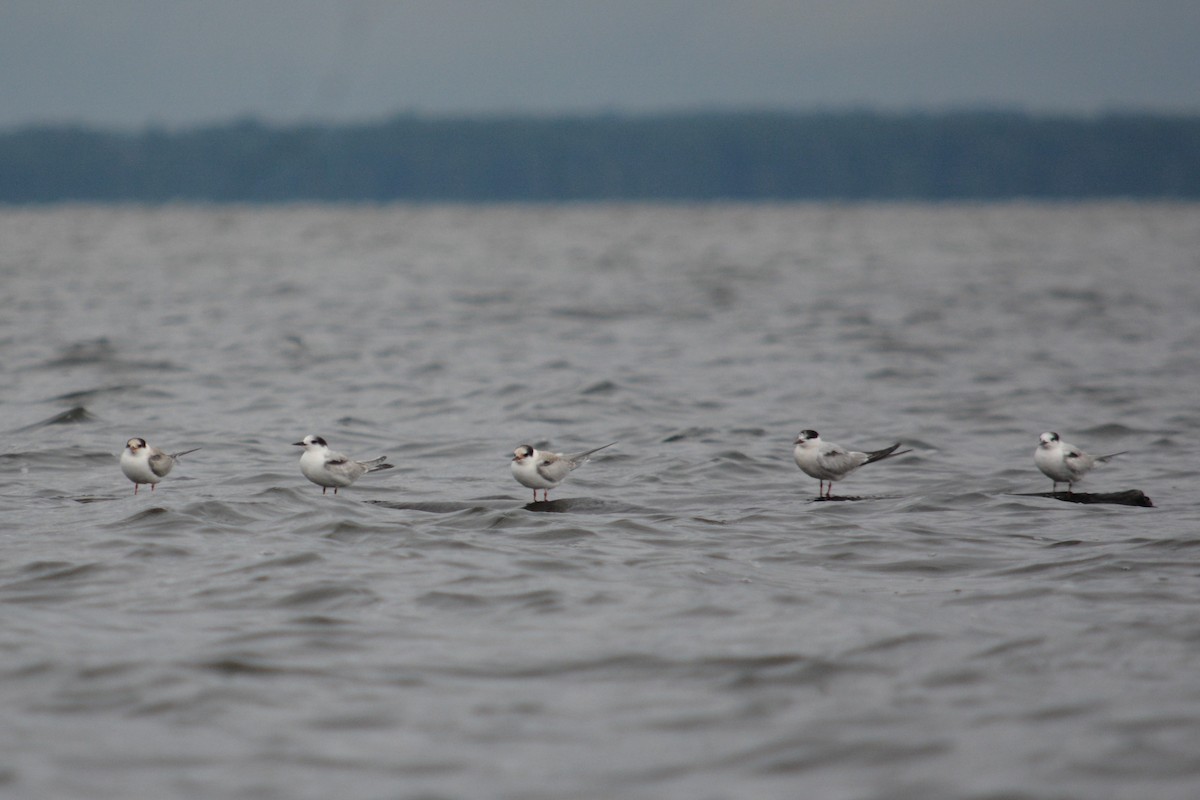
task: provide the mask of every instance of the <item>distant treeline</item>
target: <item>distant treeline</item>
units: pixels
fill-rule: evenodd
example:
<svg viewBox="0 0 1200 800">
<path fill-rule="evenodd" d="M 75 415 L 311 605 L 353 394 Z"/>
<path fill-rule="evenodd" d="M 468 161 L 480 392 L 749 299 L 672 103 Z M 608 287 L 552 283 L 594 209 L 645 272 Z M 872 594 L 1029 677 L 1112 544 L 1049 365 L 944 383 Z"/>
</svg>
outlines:
<svg viewBox="0 0 1200 800">
<path fill-rule="evenodd" d="M 371 124 L 273 126 L 251 121 L 176 131 L 155 128 L 129 134 L 74 126 L 31 127 L 0 132 L 0 203 L 99 202 L 159 203 L 177 201 L 269 203 L 295 201 L 409 202 L 800 200 L 1067 198 L 1200 198 L 1200 117 L 1143 115 L 1047 117 L 1013 113 L 830 113 L 709 113 L 635 116 L 432 118 L 406 115 Z"/>
</svg>

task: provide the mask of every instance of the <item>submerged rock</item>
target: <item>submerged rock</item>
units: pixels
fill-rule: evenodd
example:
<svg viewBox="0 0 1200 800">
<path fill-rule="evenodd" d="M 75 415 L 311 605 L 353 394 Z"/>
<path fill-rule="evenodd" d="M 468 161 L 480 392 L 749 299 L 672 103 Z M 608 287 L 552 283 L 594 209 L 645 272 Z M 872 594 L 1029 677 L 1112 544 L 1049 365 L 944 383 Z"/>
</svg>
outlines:
<svg viewBox="0 0 1200 800">
<path fill-rule="evenodd" d="M 1045 497 L 1070 502 L 1086 504 L 1115 504 L 1144 507 L 1153 507 L 1154 505 L 1151 499 L 1140 490 L 1132 489 L 1115 492 L 1103 493 L 1051 492 L 1033 493 L 1021 493 L 1016 496 Z"/>
</svg>

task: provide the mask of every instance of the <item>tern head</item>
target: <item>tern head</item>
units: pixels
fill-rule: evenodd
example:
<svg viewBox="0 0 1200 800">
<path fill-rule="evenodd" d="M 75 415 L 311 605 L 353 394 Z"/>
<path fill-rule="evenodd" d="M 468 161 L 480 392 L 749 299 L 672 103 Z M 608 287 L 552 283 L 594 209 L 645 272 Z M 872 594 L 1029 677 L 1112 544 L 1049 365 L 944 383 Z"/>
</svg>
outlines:
<svg viewBox="0 0 1200 800">
<path fill-rule="evenodd" d="M 1054 432 L 1043 432 L 1039 438 L 1039 446 L 1049 446 L 1052 444 L 1060 441 L 1060 437 L 1058 433 Z"/>
<path fill-rule="evenodd" d="M 139 437 L 135 437 L 128 440 L 126 445 L 128 450 L 135 453 L 142 449 L 146 448 L 147 444 L 145 440 Z"/>
<path fill-rule="evenodd" d="M 796 445 L 800 445 L 806 442 L 819 439 L 819 435 L 817 431 L 809 429 L 801 431 L 797 436 L 794 443 Z"/>
<path fill-rule="evenodd" d="M 322 438 L 318 436 L 309 434 L 305 436 L 303 440 L 292 444 L 295 446 L 307 446 L 327 447 L 326 441 Z"/>
<path fill-rule="evenodd" d="M 533 456 L 534 452 L 534 448 L 529 445 L 521 445 L 513 451 L 514 455 L 513 461 L 518 462 Z"/>
</svg>

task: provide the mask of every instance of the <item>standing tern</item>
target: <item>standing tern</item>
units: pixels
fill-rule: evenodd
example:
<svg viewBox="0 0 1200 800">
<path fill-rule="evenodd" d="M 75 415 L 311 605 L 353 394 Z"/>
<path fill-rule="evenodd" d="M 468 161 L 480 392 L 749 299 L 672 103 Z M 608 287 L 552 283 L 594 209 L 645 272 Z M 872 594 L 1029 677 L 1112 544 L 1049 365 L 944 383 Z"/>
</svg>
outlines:
<svg viewBox="0 0 1200 800">
<path fill-rule="evenodd" d="M 794 442 L 793 456 L 798 467 L 806 474 L 819 480 L 819 497 L 831 497 L 833 482 L 843 479 L 865 464 L 876 462 L 890 457 L 907 453 L 912 450 L 897 451 L 900 442 L 881 450 L 864 452 L 850 451 L 838 445 L 823 441 L 816 430 L 807 429 L 800 432 Z M 827 481 L 828 489 L 824 488 Z"/>
<path fill-rule="evenodd" d="M 394 468 L 386 462 L 386 456 L 367 461 L 355 461 L 341 453 L 332 451 L 323 438 L 311 434 L 305 436 L 303 440 L 292 444 L 306 448 L 300 459 L 301 472 L 312 482 L 323 487 L 322 495 L 326 494 L 327 488 L 333 488 L 336 496 L 338 489 L 349 486 L 365 473 Z"/>
<path fill-rule="evenodd" d="M 1062 441 L 1057 432 L 1043 432 L 1039 438 L 1039 442 L 1034 454 L 1034 463 L 1044 474 L 1052 479 L 1052 492 L 1056 492 L 1058 482 L 1068 482 L 1068 493 L 1072 493 L 1073 483 L 1078 482 L 1094 467 L 1126 452 L 1122 451 L 1101 456 L 1092 456 L 1073 445 Z"/>
<path fill-rule="evenodd" d="M 532 445 L 522 445 L 515 449 L 510 468 L 515 479 L 521 484 L 533 490 L 533 499 L 537 502 L 537 489 L 543 489 L 543 501 L 548 500 L 548 491 L 558 486 L 572 471 L 588 461 L 591 455 L 617 443 L 613 442 L 588 451 L 571 454 L 552 453 L 536 450 Z"/>
<path fill-rule="evenodd" d="M 167 453 L 159 448 L 149 446 L 144 438 L 135 437 L 128 440 L 125 448 L 120 457 L 120 464 L 123 474 L 134 483 L 136 495 L 141 484 L 149 484 L 153 492 L 156 484 L 168 475 L 179 457 L 196 451 L 202 448 L 196 448 L 172 454 Z"/>
</svg>

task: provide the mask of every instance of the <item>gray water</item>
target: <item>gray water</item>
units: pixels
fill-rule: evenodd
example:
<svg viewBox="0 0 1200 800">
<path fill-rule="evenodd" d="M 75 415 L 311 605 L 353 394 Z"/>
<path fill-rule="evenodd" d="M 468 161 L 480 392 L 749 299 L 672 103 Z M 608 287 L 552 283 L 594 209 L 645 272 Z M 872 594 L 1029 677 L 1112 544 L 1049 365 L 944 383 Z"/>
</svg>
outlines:
<svg viewBox="0 0 1200 800">
<path fill-rule="evenodd" d="M 0 795 L 25 798 L 996 798 L 1195 798 L 1200 792 L 1200 513 L 1196 501 L 1200 368 L 1200 209 L 1193 205 L 1011 205 L 971 206 L 68 208 L 0 210 L 0 502 Z M 1094 452 L 1129 450 L 1076 487 L 1082 491 L 1146 490 L 1156 508 L 1076 504 L 1022 495 L 1052 488 L 1031 462 L 1038 434 L 1047 429 Z M 818 486 L 794 467 L 790 442 L 802 427 L 858 449 L 903 442 L 913 453 L 866 467 L 836 487 L 859 502 L 814 502 Z M 366 476 L 334 498 L 301 477 L 295 441 L 310 432 L 360 459 L 388 454 L 396 469 Z M 538 505 L 509 475 L 508 458 L 522 442 L 573 452 L 617 440 Z M 133 493 L 116 460 L 130 436 L 173 451 L 197 447 L 156 490 Z"/>
</svg>

